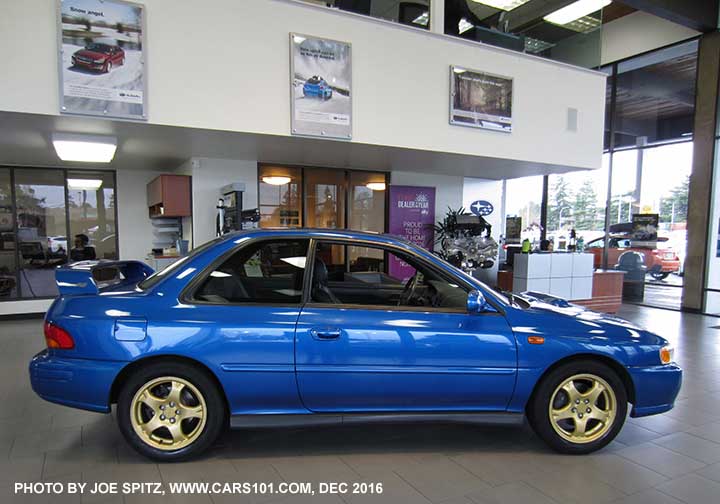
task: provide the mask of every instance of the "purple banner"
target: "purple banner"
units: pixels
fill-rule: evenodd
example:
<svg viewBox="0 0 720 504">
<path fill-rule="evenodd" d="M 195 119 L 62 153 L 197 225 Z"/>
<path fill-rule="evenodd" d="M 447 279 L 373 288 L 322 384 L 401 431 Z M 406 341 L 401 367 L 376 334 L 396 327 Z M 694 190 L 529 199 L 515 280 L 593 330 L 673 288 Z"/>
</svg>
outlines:
<svg viewBox="0 0 720 504">
<path fill-rule="evenodd" d="M 434 240 L 435 198 L 435 187 L 396 186 L 392 184 L 389 188 L 389 233 L 403 238 L 427 249 L 432 251 Z M 393 277 L 405 281 L 416 273 L 413 267 L 395 257 L 391 256 L 389 266 L 389 274 Z"/>
</svg>

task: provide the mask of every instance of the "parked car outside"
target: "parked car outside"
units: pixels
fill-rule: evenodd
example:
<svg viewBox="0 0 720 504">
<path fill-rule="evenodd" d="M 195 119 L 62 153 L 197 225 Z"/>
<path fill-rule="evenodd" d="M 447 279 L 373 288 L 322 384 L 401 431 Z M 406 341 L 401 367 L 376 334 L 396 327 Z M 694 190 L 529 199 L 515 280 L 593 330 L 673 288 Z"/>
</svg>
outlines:
<svg viewBox="0 0 720 504">
<path fill-rule="evenodd" d="M 57 253 L 62 251 L 67 253 L 67 236 L 48 236 L 47 239 L 47 248 L 50 253 Z"/>
<path fill-rule="evenodd" d="M 608 264 L 610 268 L 617 263 L 621 254 L 628 251 L 634 251 L 642 254 L 647 271 L 654 279 L 661 280 L 666 278 L 672 273 L 679 272 L 681 265 L 678 255 L 671 248 L 657 248 L 653 249 L 645 247 L 633 247 L 629 237 L 623 235 L 609 237 L 608 256 Z M 604 236 L 591 241 L 586 246 L 586 251 L 594 254 L 594 268 L 600 268 L 602 264 L 604 241 Z M 667 239 L 659 238 L 658 241 L 661 242 Z"/>
<path fill-rule="evenodd" d="M 303 86 L 303 95 L 306 97 L 316 97 L 325 100 L 332 99 L 333 91 L 330 85 L 321 77 L 316 75 L 306 80 Z"/>
<path fill-rule="evenodd" d="M 228 423 L 236 429 L 366 421 L 444 421 L 522 423 L 527 418 L 537 434 L 552 448 L 563 453 L 585 454 L 606 446 L 620 432 L 628 410 L 633 418 L 671 410 L 680 388 L 682 373 L 666 340 L 625 321 L 537 294 L 525 297 L 501 294 L 423 249 L 393 236 L 338 230 L 255 230 L 232 233 L 207 243 L 158 273 L 137 261 L 88 261 L 65 266 L 55 270 L 60 295 L 46 314 L 44 329 L 47 348 L 31 359 L 29 370 L 33 390 L 47 401 L 108 414 L 116 403 L 117 424 L 128 443 L 141 453 L 157 460 L 172 461 L 197 455 L 213 444 Z M 357 260 L 348 267 L 344 259 L 358 247 L 384 262 Z M 411 278 L 400 278 L 392 266 L 398 260 L 412 266 Z"/>
<path fill-rule="evenodd" d="M 119 46 L 101 43 L 89 43 L 86 47 L 75 52 L 71 57 L 72 65 L 76 67 L 81 67 L 106 73 L 110 72 L 114 66 L 120 66 L 125 64 L 125 52 Z"/>
</svg>

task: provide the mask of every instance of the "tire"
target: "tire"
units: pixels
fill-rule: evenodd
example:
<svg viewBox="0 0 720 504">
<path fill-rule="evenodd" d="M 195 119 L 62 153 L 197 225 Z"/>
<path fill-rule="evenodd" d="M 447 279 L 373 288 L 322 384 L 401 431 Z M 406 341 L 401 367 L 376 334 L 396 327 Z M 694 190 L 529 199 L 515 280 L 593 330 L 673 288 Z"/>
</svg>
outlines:
<svg viewBox="0 0 720 504">
<path fill-rule="evenodd" d="M 128 378 L 119 392 L 117 406 L 117 419 L 120 430 L 127 441 L 136 451 L 149 458 L 165 462 L 174 462 L 194 457 L 206 450 L 215 442 L 226 426 L 228 417 L 224 396 L 215 381 L 203 370 L 180 362 L 163 362 L 142 367 Z"/>
<path fill-rule="evenodd" d="M 622 381 L 612 369 L 601 363 L 589 360 L 582 360 L 565 364 L 550 372 L 537 386 L 527 407 L 528 418 L 532 427 L 538 436 L 554 450 L 566 454 L 587 454 L 603 448 L 615 438 L 623 426 L 627 412 L 627 392 Z M 568 401 L 571 396 L 566 390 L 571 387 L 563 388 L 571 379 L 575 387 L 575 400 Z M 593 384 L 602 386 L 605 392 L 596 389 L 592 394 L 588 388 Z M 558 420 L 550 419 L 553 410 Z M 598 399 L 592 400 L 596 393 Z M 605 423 L 599 419 L 605 417 Z"/>
<path fill-rule="evenodd" d="M 670 274 L 669 272 L 651 272 L 650 274 L 653 279 L 658 280 L 663 280 L 667 278 Z"/>
<path fill-rule="evenodd" d="M 104 71 L 104 73 L 110 73 L 112 70 L 113 66 L 111 61 L 108 61 L 105 66 Z"/>
</svg>

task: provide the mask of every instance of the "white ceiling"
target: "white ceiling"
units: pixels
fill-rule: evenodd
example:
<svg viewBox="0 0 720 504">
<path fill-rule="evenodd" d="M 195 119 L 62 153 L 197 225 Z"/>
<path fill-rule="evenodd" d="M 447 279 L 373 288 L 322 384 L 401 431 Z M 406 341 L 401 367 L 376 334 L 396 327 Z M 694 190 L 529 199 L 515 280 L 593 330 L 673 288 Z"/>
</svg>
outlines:
<svg viewBox="0 0 720 504">
<path fill-rule="evenodd" d="M 56 156 L 50 139 L 53 132 L 114 135 L 118 138 L 118 148 L 115 158 L 109 167 L 119 170 L 142 168 L 172 170 L 191 157 L 204 157 L 249 160 L 257 160 L 262 162 L 393 171 L 412 171 L 495 179 L 512 178 L 533 175 L 567 172 L 578 168 L 522 161 L 362 144 L 351 142 L 174 127 L 131 122 L 67 116 L 54 116 L 0 112 L 0 165 L 52 166 L 96 168 L 90 164 L 64 163 Z"/>
</svg>

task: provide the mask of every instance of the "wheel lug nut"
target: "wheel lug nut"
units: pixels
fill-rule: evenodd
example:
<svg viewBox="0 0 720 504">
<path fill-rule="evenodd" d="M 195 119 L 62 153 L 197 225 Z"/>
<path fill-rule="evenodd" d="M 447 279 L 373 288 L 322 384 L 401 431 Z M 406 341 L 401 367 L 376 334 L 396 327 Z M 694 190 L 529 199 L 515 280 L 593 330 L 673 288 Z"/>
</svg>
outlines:
<svg viewBox="0 0 720 504">
<path fill-rule="evenodd" d="M 169 405 L 170 407 L 174 407 L 175 405 L 175 403 L 174 402 L 170 402 Z"/>
<path fill-rule="evenodd" d="M 160 405 L 159 409 L 162 410 L 166 409 L 165 408 L 165 407 L 164 405 Z"/>
<path fill-rule="evenodd" d="M 591 409 L 589 408 L 587 408 L 586 411 L 586 413 L 591 413 Z"/>
<path fill-rule="evenodd" d="M 167 417 L 163 414 L 164 415 L 160 415 L 160 420 L 165 420 L 166 418 Z"/>
<path fill-rule="evenodd" d="M 586 404 L 590 403 L 589 402 L 589 399 L 585 399 L 584 402 Z"/>
<path fill-rule="evenodd" d="M 579 418 L 583 418 L 583 413 L 579 413 Z"/>
<path fill-rule="evenodd" d="M 180 410 L 176 410 L 175 413 L 176 415 L 180 415 L 181 411 L 180 413 Z"/>
<path fill-rule="evenodd" d="M 578 404 L 580 404 L 580 400 L 578 399 L 576 399 L 575 403 Z"/>
<path fill-rule="evenodd" d="M 577 412 L 577 409 L 573 407 L 571 410 L 574 414 L 575 413 Z"/>
<path fill-rule="evenodd" d="M 175 423 L 175 418 L 170 418 L 170 423 Z"/>
</svg>

